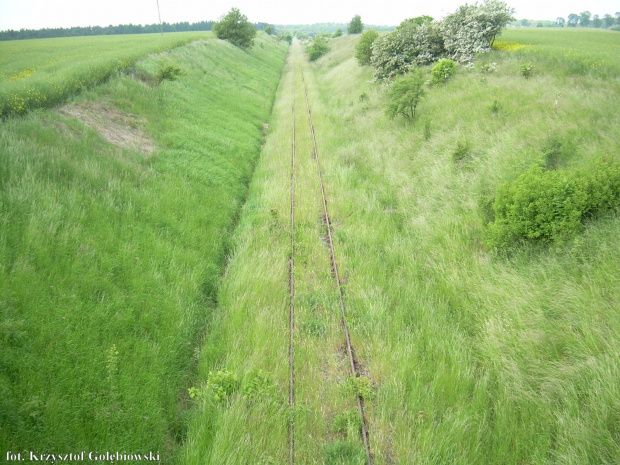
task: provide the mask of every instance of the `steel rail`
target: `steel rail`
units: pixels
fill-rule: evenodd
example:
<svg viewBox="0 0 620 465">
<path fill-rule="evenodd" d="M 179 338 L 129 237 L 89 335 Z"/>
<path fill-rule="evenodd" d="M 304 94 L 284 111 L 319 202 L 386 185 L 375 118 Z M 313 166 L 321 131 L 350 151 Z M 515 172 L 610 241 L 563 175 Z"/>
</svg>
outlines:
<svg viewBox="0 0 620 465">
<path fill-rule="evenodd" d="M 320 184 L 322 197 L 324 220 L 326 225 L 328 242 L 330 252 L 333 275 L 337 286 L 342 317 L 341 321 L 345 335 L 347 351 L 350 367 L 351 375 L 357 378 L 360 374 L 355 360 L 354 353 L 346 318 L 346 307 L 344 302 L 342 289 L 332 236 L 332 225 L 329 213 L 325 188 L 322 175 L 314 125 L 312 119 L 312 114 L 308 96 L 308 90 L 303 71 L 301 73 L 308 116 L 308 120 L 311 132 L 313 143 L 313 155 L 316 162 L 318 176 Z M 356 392 L 357 407 L 361 418 L 362 428 L 362 437 L 367 457 L 367 461 L 368 465 L 372 465 L 372 457 L 369 440 L 366 418 L 364 413 L 363 400 L 360 395 Z"/>
</svg>

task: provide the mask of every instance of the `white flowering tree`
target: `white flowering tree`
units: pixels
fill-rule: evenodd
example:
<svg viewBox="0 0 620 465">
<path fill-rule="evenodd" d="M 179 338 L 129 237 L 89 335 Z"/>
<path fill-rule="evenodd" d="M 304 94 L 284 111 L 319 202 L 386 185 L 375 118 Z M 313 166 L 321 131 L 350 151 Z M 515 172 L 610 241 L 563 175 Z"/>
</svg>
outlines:
<svg viewBox="0 0 620 465">
<path fill-rule="evenodd" d="M 426 16 L 422 21 L 415 18 L 403 21 L 396 31 L 380 36 L 373 44 L 370 63 L 373 67 L 375 80 L 391 79 L 398 75 L 408 73 L 413 67 L 431 64 L 443 58 L 448 58 L 461 63 L 470 62 L 476 54 L 488 51 L 502 30 L 513 18 L 514 10 L 500 0 L 487 0 L 481 4 L 465 5 L 439 22 L 432 22 L 432 18 Z"/>
<path fill-rule="evenodd" d="M 476 4 L 461 6 L 456 12 L 449 15 L 443 20 L 441 26 L 444 38 L 447 57 L 463 63 L 471 61 L 476 54 L 488 51 L 492 46 L 496 38 L 507 24 L 514 19 L 513 16 L 514 10 L 505 3 L 497 0 L 487 0 L 481 5 Z"/>
</svg>

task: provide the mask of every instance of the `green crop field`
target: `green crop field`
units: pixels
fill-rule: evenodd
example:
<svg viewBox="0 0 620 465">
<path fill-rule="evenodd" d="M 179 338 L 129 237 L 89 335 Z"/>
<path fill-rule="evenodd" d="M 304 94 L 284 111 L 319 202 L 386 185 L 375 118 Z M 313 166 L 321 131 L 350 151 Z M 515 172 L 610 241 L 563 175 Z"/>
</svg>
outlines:
<svg viewBox="0 0 620 465">
<path fill-rule="evenodd" d="M 211 32 L 191 32 L 189 33 L 169 33 L 162 37 L 158 34 L 38 39 L 0 42 L 0 116 L 24 113 L 32 109 L 42 107 L 51 107 L 60 103 L 68 96 L 77 93 L 83 89 L 106 80 L 118 70 L 126 68 L 146 54 L 168 50 L 195 40 L 212 36 Z"/>
<path fill-rule="evenodd" d="M 540 58 L 540 63 L 548 67 L 561 68 L 554 71 L 564 71 L 568 74 L 579 74 L 602 75 L 612 77 L 620 73 L 620 61 L 618 57 L 620 50 L 620 34 L 613 31 L 603 31 L 591 29 L 558 28 L 548 29 L 513 28 L 504 31 L 495 48 L 515 52 L 524 57 Z"/>
<path fill-rule="evenodd" d="M 92 86 L 59 107 L 6 118 L 0 122 L 0 450 L 160 451 L 162 464 L 289 464 L 291 449 L 297 464 L 359 465 L 368 463 L 361 431 L 367 425 L 373 464 L 569 464 L 617 464 L 620 456 L 620 236 L 620 34 L 597 30 L 506 29 L 491 52 L 478 56 L 443 84 L 431 84 L 431 67 L 422 67 L 424 92 L 413 119 L 387 116 L 390 93 L 354 56 L 358 35 L 329 38 L 327 53 L 311 63 L 298 39 L 289 47 L 264 33 L 248 52 L 216 40 L 198 41 L 141 59 L 100 86 Z M 343 325 L 343 308 L 355 355 L 357 377 L 350 375 Z M 291 340 L 294 371 L 294 406 L 289 405 Z M 164 68 L 179 70 L 176 81 L 155 79 Z M 327 227 L 333 235 L 336 282 Z M 363 403 L 364 424 L 358 412 L 356 397 Z M 331 219 L 324 218 L 323 191 Z"/>
</svg>

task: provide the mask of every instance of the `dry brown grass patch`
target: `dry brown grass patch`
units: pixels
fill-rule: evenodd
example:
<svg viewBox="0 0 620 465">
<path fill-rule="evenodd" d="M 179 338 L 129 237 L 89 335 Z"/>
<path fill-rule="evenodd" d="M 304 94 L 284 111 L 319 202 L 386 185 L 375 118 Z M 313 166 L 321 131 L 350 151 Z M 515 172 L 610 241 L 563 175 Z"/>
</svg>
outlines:
<svg viewBox="0 0 620 465">
<path fill-rule="evenodd" d="M 101 135 L 105 140 L 114 145 L 124 148 L 139 151 L 146 155 L 154 151 L 154 142 L 143 130 L 144 119 L 134 115 L 126 114 L 101 102 L 88 102 L 71 103 L 62 107 L 59 113 L 76 119 Z"/>
</svg>

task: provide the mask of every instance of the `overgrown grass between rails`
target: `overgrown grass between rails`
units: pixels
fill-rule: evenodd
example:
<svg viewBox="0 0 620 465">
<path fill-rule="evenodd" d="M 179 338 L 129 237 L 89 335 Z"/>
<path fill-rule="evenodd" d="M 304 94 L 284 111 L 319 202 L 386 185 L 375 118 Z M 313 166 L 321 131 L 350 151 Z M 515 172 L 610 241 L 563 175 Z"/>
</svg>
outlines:
<svg viewBox="0 0 620 465">
<path fill-rule="evenodd" d="M 200 389 L 207 389 L 219 370 L 229 370 L 241 379 L 258 370 L 266 371 L 277 386 L 277 390 L 262 393 L 253 403 L 239 389 L 221 403 L 207 401 L 198 403 L 181 461 L 185 464 L 254 463 L 284 463 L 288 461 L 288 421 L 293 419 L 295 428 L 295 463 L 341 463 L 341 458 L 365 458 L 364 448 L 358 427 L 342 428 L 342 417 L 349 412 L 359 416 L 348 371 L 337 291 L 331 271 L 329 251 L 326 247 L 320 188 L 313 151 L 300 70 L 307 67 L 302 46 L 295 41 L 289 55 L 279 90 L 271 128 L 235 237 L 235 251 L 222 284 L 214 329 L 205 341 L 201 357 L 201 375 L 197 381 Z M 290 224 L 291 142 L 293 117 L 296 125 L 295 271 L 295 319 L 294 342 L 296 405 L 291 413 L 288 408 L 288 362 L 289 312 L 288 261 L 290 252 Z M 308 81 L 311 91 L 314 84 Z"/>
<path fill-rule="evenodd" d="M 620 340 L 618 311 L 620 230 L 615 213 L 588 221 L 583 230 L 564 243 L 548 247 L 517 247 L 508 258 L 495 256 L 480 243 L 486 225 L 477 203 L 482 196 L 494 193 L 503 182 L 515 180 L 533 165 L 548 162 L 550 147 L 558 153 L 561 169 L 580 170 L 601 157 L 612 163 L 618 162 L 618 78 L 604 73 L 569 73 L 541 57 L 535 62 L 536 72 L 527 80 L 518 73 L 520 64 L 531 57 L 495 52 L 480 58 L 473 70 L 461 70 L 444 86 L 431 88 L 418 107 L 416 122 L 389 121 L 384 114 L 386 96 L 382 88 L 370 84 L 371 69 L 359 67 L 354 58 L 354 37 L 332 40 L 332 51 L 312 65 L 321 100 L 313 109 L 328 192 L 337 186 L 338 194 L 329 199 L 342 268 L 349 271 L 345 295 L 351 314 L 350 328 L 356 345 L 377 385 L 376 400 L 368 407 L 372 447 L 377 463 L 570 463 L 614 463 L 619 454 L 617 406 Z M 468 145 L 467 157 L 456 164 L 452 156 L 458 146 Z M 494 73 L 481 72 L 480 64 L 497 62 Z M 549 140 L 566 140 L 566 148 Z"/>
<path fill-rule="evenodd" d="M 186 388 L 191 387 L 200 343 L 212 320 L 220 277 L 225 265 L 231 230 L 245 194 L 263 138 L 286 50 L 265 34 L 250 53 L 219 41 L 199 41 L 137 62 L 136 68 L 144 73 L 155 73 L 163 60 L 187 73 L 153 88 L 130 76 L 117 76 L 102 86 L 87 91 L 61 111 L 38 111 L 2 122 L 0 129 L 0 414 L 0 443 L 11 450 L 91 450 L 160 451 L 163 463 L 171 463 L 178 443 L 184 440 L 189 402 Z M 120 139 L 107 140 L 122 123 L 137 140 L 149 139 L 154 152 Z M 91 114 L 103 112 L 107 117 L 98 121 Z"/>
<path fill-rule="evenodd" d="M 127 68 L 137 60 L 148 54 L 168 50 L 185 44 L 194 40 L 212 37 L 211 32 L 193 32 L 189 33 L 170 33 L 162 37 L 158 34 L 59 38 L 0 42 L 0 117 L 23 114 L 35 108 L 49 108 L 63 102 L 66 98 L 94 85 L 104 82 L 120 70 Z"/>
</svg>

